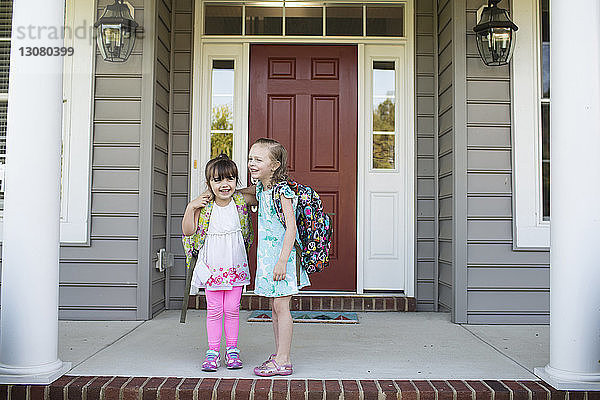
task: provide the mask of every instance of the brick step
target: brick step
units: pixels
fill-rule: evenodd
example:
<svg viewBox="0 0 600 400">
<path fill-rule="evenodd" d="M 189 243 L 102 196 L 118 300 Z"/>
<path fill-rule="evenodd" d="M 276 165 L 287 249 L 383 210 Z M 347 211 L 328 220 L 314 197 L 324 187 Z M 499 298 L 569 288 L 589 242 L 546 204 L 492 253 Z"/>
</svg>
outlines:
<svg viewBox="0 0 600 400">
<path fill-rule="evenodd" d="M 381 399 L 423 400 L 539 400 L 599 399 L 600 392 L 577 392 L 557 391 L 542 381 L 518 380 L 340 380 L 258 379 L 176 378 L 172 377 L 110 377 L 70 376 L 66 375 L 47 386 L 35 385 L 0 385 L 0 399 L 21 400 L 68 400 L 75 399 L 98 400 L 170 400 L 265 399 L 279 400 L 298 399 L 376 400 Z"/>
<path fill-rule="evenodd" d="M 291 310 L 296 311 L 395 311 L 412 312 L 416 311 L 416 300 L 414 297 L 392 296 L 337 295 L 337 296 L 312 295 L 301 295 L 292 297 Z M 241 305 L 241 309 L 246 310 L 265 310 L 269 309 L 269 298 L 248 293 L 242 295 Z M 205 296 L 201 294 L 190 296 L 188 307 L 190 309 L 206 309 L 206 303 Z"/>
</svg>

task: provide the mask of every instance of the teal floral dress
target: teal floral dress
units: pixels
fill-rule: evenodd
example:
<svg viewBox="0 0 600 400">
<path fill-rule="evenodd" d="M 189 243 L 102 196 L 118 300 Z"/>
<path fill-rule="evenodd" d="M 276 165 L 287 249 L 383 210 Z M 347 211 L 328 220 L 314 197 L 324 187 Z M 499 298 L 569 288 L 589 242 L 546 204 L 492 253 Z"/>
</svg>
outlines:
<svg viewBox="0 0 600 400">
<path fill-rule="evenodd" d="M 274 267 L 279 259 L 283 244 L 285 232 L 285 228 L 278 219 L 273 203 L 272 189 L 264 190 L 262 183 L 258 182 L 256 188 L 256 197 L 258 201 L 258 234 L 257 267 L 254 293 L 265 297 L 279 297 L 297 294 L 300 288 L 310 285 L 308 274 L 304 269 L 300 267 L 300 282 L 299 286 L 296 272 L 296 248 L 292 249 L 288 260 L 285 280 L 277 281 L 273 280 Z M 287 184 L 280 188 L 282 196 L 292 199 L 293 209 L 296 213 L 297 197 Z"/>
</svg>

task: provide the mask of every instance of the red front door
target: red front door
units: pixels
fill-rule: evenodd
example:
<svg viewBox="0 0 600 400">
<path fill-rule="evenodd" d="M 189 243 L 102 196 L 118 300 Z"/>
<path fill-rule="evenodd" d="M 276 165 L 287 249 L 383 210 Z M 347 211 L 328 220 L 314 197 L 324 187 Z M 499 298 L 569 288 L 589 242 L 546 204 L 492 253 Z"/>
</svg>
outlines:
<svg viewBox="0 0 600 400">
<path fill-rule="evenodd" d="M 250 88 L 249 145 L 262 136 L 272 138 L 283 144 L 288 151 L 288 171 L 294 180 L 312 187 L 320 194 L 326 211 L 333 214 L 334 238 L 330 257 L 331 263 L 329 268 L 310 277 L 312 285 L 306 290 L 356 290 L 356 194 L 357 170 L 357 50 L 355 46 L 299 45 L 252 45 L 250 57 Z"/>
</svg>

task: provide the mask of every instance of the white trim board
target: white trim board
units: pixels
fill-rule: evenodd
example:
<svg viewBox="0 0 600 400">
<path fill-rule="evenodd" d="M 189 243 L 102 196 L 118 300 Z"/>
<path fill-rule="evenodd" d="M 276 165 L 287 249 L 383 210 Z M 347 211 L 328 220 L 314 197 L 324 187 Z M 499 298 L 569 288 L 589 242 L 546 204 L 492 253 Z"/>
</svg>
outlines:
<svg viewBox="0 0 600 400">
<path fill-rule="evenodd" d="M 234 131 L 234 161 L 238 164 L 242 184 L 245 184 L 245 166 L 247 162 L 247 152 L 248 140 L 249 62 L 250 43 L 309 44 L 356 44 L 358 51 L 358 144 L 365 143 L 365 119 L 360 110 L 364 109 L 364 76 L 365 66 L 364 59 L 365 45 L 399 45 L 404 48 L 406 61 L 400 78 L 404 80 L 405 84 L 402 90 L 403 112 L 405 119 L 402 129 L 408 134 L 398 136 L 398 140 L 402 139 L 406 157 L 401 167 L 404 171 L 405 192 L 403 201 L 406 206 L 403 212 L 406 223 L 404 228 L 405 242 L 404 246 L 405 282 L 403 290 L 406 296 L 414 297 L 416 293 L 415 266 L 415 178 L 414 174 L 415 118 L 415 93 L 414 6 L 412 0 L 405 1 L 405 38 L 381 38 L 293 37 L 219 36 L 203 37 L 203 13 L 202 0 L 195 0 L 194 29 L 192 93 L 192 112 L 190 174 L 190 199 L 195 198 L 204 190 L 203 173 L 205 164 L 208 159 L 210 145 L 204 124 L 208 117 L 206 103 L 210 93 L 209 58 L 216 56 L 227 56 L 233 59 L 242 61 L 242 68 L 236 71 L 235 86 L 243 90 L 237 92 L 235 107 L 241 111 L 235 112 Z M 360 193 L 364 192 L 364 180 L 367 154 L 360 144 L 358 148 L 357 181 L 357 293 L 362 294 L 364 290 L 364 274 L 362 263 L 364 240 L 361 229 L 364 225 L 364 197 Z M 240 125 L 237 118 L 242 118 Z"/>
<path fill-rule="evenodd" d="M 358 264 L 362 275 L 362 290 L 403 290 L 407 296 L 414 296 L 414 137 L 414 84 L 410 53 L 405 44 L 399 45 L 365 45 L 362 71 L 364 75 L 364 88 L 362 92 L 362 107 L 358 112 L 364 116 L 361 138 L 359 143 L 363 144 L 362 168 L 359 177 L 362 183 L 362 189 L 358 194 L 362 212 L 359 231 L 365 233 L 360 246 L 363 255 Z M 371 74 L 373 61 L 393 61 L 396 65 L 395 83 L 396 103 L 396 117 L 395 168 L 388 170 L 373 169 L 371 164 L 372 154 L 371 116 L 373 111 L 370 98 L 373 85 Z M 384 208 L 374 206 L 377 204 L 393 204 L 391 214 L 377 212 Z M 368 277 L 365 272 L 368 268 L 373 272 Z M 375 270 L 386 276 L 375 276 Z M 397 239 L 386 243 L 390 237 Z M 402 266 L 403 271 L 398 271 L 398 265 Z M 377 227 L 373 226 L 372 221 L 376 221 Z"/>
<path fill-rule="evenodd" d="M 541 165 L 541 97 L 540 28 L 538 0 L 520 0 L 513 3 L 513 19 L 519 28 L 513 56 L 511 73 L 512 89 L 513 194 L 513 247 L 517 250 L 537 249 L 542 250 L 548 249 L 550 244 L 550 221 L 543 221 Z"/>
<path fill-rule="evenodd" d="M 62 172 L 60 230 L 60 244 L 69 244 L 84 245 L 89 243 L 90 185 L 92 121 L 93 109 L 93 88 L 95 40 L 91 37 L 93 24 L 96 15 L 95 2 L 66 0 L 66 18 L 65 26 L 70 28 L 71 34 L 65 36 L 64 46 L 75 48 L 72 56 L 64 58 L 63 103 L 63 150 L 64 154 Z M 0 217 L 0 241 L 3 233 L 3 221 Z M 80 27 L 84 27 L 82 36 Z"/>
</svg>

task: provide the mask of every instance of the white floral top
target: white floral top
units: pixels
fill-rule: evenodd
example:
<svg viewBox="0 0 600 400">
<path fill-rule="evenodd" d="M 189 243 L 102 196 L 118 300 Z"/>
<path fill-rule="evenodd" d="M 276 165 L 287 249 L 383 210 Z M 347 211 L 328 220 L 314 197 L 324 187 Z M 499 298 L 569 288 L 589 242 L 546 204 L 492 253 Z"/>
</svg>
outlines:
<svg viewBox="0 0 600 400">
<path fill-rule="evenodd" d="M 260 295 L 268 297 L 279 297 L 297 294 L 300 288 L 310 285 L 308 275 L 304 269 L 300 267 L 300 286 L 298 282 L 296 272 L 296 251 L 294 247 L 287 262 L 286 279 L 279 281 L 273 281 L 273 275 L 274 267 L 279 259 L 283 244 L 285 229 L 278 218 L 273 203 L 272 189 L 264 191 L 262 184 L 258 181 L 256 189 L 256 196 L 259 204 L 258 211 L 258 235 L 257 268 L 254 293 Z M 291 199 L 295 214 L 297 203 L 297 197 L 288 185 L 283 185 L 281 195 Z"/>
<path fill-rule="evenodd" d="M 227 206 L 221 207 L 214 203 L 205 241 L 198 254 L 198 259 L 204 262 L 209 270 L 210 276 L 204 283 L 200 277 L 200 268 L 195 268 L 191 283 L 196 287 L 211 290 L 227 290 L 235 286 L 242 286 L 250 283 L 250 277 L 246 251 L 241 228 L 240 219 L 233 199 Z"/>
</svg>

